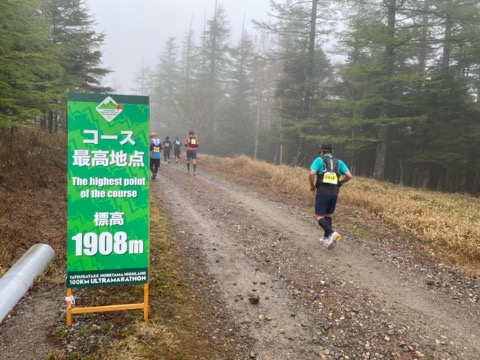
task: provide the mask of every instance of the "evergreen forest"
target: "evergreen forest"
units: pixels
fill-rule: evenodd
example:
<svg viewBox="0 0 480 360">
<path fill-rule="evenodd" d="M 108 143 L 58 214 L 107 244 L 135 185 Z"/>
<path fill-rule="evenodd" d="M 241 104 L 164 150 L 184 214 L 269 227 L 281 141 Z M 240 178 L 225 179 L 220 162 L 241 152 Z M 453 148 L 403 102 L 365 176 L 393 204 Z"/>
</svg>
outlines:
<svg viewBox="0 0 480 360">
<path fill-rule="evenodd" d="M 235 39 L 222 0 L 212 0 L 213 16 L 206 19 L 201 34 L 187 28 L 182 38 L 171 37 L 164 45 L 147 41 L 158 49 L 158 58 L 154 67 L 141 67 L 133 76 L 131 94 L 150 96 L 151 126 L 163 137 L 185 136 L 188 130 L 194 130 L 199 138 L 201 152 L 221 156 L 245 155 L 272 163 L 308 167 L 317 154 L 319 143 L 332 142 L 335 152 L 355 175 L 416 187 L 447 192 L 480 194 L 480 0 L 272 0 L 268 21 L 255 21 L 255 33 L 242 30 L 239 39 Z M 106 36 L 94 30 L 94 18 L 82 0 L 2 0 L 0 4 L 0 128 L 2 132 L 12 131 L 19 126 L 36 126 L 51 132 L 66 131 L 66 97 L 68 92 L 116 92 L 103 84 L 103 78 L 112 71 L 102 66 L 102 47 Z"/>
</svg>

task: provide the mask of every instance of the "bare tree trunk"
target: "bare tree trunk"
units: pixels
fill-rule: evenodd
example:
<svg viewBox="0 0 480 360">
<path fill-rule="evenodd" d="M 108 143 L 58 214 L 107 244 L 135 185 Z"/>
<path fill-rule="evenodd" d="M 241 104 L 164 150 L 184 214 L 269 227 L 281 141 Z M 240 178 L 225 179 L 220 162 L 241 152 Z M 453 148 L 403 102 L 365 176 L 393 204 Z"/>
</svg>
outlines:
<svg viewBox="0 0 480 360">
<path fill-rule="evenodd" d="M 378 134 L 378 139 L 373 177 L 378 180 L 383 180 L 385 175 L 385 168 L 387 148 L 387 141 L 388 125 L 386 124 L 389 114 L 389 103 L 392 99 L 392 86 L 390 82 L 394 71 L 395 55 L 394 51 L 396 46 L 394 44 L 395 36 L 396 14 L 397 10 L 397 0 L 386 0 L 384 1 L 387 6 L 387 15 L 388 19 L 387 23 L 388 37 L 385 49 L 385 62 L 384 66 L 385 74 L 384 73 L 386 84 L 384 87 L 384 103 L 380 119 L 381 124 L 379 125 Z"/>
<path fill-rule="evenodd" d="M 379 180 L 383 180 L 384 178 L 386 158 L 387 146 L 387 125 L 380 125 L 378 132 L 378 141 L 376 153 L 375 163 L 373 175 L 373 178 Z"/>
<path fill-rule="evenodd" d="M 49 133 L 53 133 L 54 125 L 54 120 L 53 111 L 48 111 L 48 129 Z"/>
<path fill-rule="evenodd" d="M 311 102 L 313 95 L 313 87 L 314 85 L 312 81 L 313 75 L 314 59 L 315 53 L 316 31 L 317 10 L 318 0 L 312 0 L 312 4 L 310 22 L 309 42 L 308 53 L 308 65 L 306 70 L 305 87 L 305 97 L 303 105 L 303 111 L 301 115 L 302 119 L 308 118 L 310 112 Z"/>
<path fill-rule="evenodd" d="M 403 164 L 401 159 L 399 159 L 399 163 L 400 177 L 398 183 L 399 181 L 399 184 L 403 186 L 404 184 L 404 173 Z"/>
<path fill-rule="evenodd" d="M 277 164 L 277 160 L 279 151 L 279 145 L 277 145 L 275 149 L 275 155 L 274 153 L 273 163 L 276 164 Z"/>
<path fill-rule="evenodd" d="M 255 125 L 254 142 L 254 151 L 253 158 L 257 160 L 258 152 L 259 135 L 260 129 L 261 115 L 261 111 L 262 103 L 258 103 L 260 104 L 257 104 L 256 115 Z"/>
<path fill-rule="evenodd" d="M 57 133 L 58 131 L 59 122 L 59 118 L 58 111 L 55 111 L 54 116 L 54 132 Z"/>
<path fill-rule="evenodd" d="M 474 178 L 470 187 L 467 189 L 471 194 L 476 195 L 480 194 L 480 167 L 476 172 L 474 176 Z"/>
<path fill-rule="evenodd" d="M 427 185 L 430 190 L 438 190 L 440 178 L 441 176 L 441 170 L 438 165 L 431 165 L 428 177 L 428 185 Z"/>
<path fill-rule="evenodd" d="M 283 132 L 281 132 L 280 135 L 279 153 L 279 164 L 283 164 Z"/>
<path fill-rule="evenodd" d="M 428 30 L 429 29 L 427 12 L 428 10 L 428 6 L 426 3 L 424 6 L 424 13 L 422 17 L 422 27 L 421 25 L 419 44 L 420 45 L 419 49 L 418 66 L 420 72 L 424 72 L 426 68 L 427 64 L 427 50 L 428 46 L 427 42 Z"/>
<path fill-rule="evenodd" d="M 451 16 L 447 13 L 445 21 L 444 40 L 443 52 L 442 67 L 443 70 L 448 70 L 449 68 L 451 52 L 452 42 L 452 20 Z"/>
<path fill-rule="evenodd" d="M 477 106 L 479 106 L 480 104 L 480 80 L 477 80 L 476 84 L 477 90 L 477 94 L 475 102 L 476 102 Z M 480 79 L 480 67 L 477 72 L 477 79 Z"/>
<path fill-rule="evenodd" d="M 12 154 L 13 152 L 14 138 L 14 134 L 16 131 L 16 126 L 12 126 L 10 129 L 10 138 L 9 149 L 9 153 Z"/>
<path fill-rule="evenodd" d="M 40 118 L 40 127 L 43 131 L 44 130 L 47 128 L 46 123 L 46 116 L 45 111 Z"/>
</svg>

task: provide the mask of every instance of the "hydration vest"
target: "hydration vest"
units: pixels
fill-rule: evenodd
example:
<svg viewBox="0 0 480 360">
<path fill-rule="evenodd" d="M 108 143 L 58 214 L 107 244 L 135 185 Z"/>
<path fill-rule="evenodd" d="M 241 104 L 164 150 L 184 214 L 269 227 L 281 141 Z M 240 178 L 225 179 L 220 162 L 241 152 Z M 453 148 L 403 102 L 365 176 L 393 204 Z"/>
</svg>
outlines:
<svg viewBox="0 0 480 360">
<path fill-rule="evenodd" d="M 322 173 L 317 174 L 317 181 L 316 186 L 317 188 L 322 185 L 334 185 L 338 186 L 340 174 L 338 170 L 338 159 L 334 157 L 325 156 L 322 157 L 323 161 L 323 169 Z"/>
<path fill-rule="evenodd" d="M 192 147 L 196 147 L 198 146 L 197 141 L 198 140 L 194 137 L 189 137 L 188 144 L 188 145 Z"/>
<path fill-rule="evenodd" d="M 150 149 L 151 151 L 156 153 L 160 152 L 161 148 L 161 144 L 159 139 L 153 139 L 151 143 Z"/>
</svg>

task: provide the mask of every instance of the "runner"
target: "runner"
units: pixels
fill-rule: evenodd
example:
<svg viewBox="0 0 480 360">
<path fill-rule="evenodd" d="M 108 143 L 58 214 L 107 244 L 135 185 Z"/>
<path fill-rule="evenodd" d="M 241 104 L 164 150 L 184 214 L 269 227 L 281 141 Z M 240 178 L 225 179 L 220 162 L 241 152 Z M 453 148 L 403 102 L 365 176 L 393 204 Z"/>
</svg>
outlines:
<svg viewBox="0 0 480 360">
<path fill-rule="evenodd" d="M 330 249 L 340 240 L 341 235 L 332 229 L 332 218 L 336 205 L 340 186 L 352 179 L 352 175 L 347 167 L 342 160 L 333 157 L 333 148 L 331 144 L 322 144 L 319 151 L 320 155 L 311 164 L 308 178 L 311 192 L 316 192 L 315 203 L 315 219 L 324 231 L 324 236 L 319 240 L 322 245 Z"/>
<path fill-rule="evenodd" d="M 165 162 L 168 164 L 170 164 L 170 157 L 171 147 L 172 145 L 170 139 L 169 141 L 169 136 L 166 136 L 166 137 L 163 143 L 164 162 Z"/>
<path fill-rule="evenodd" d="M 186 146 L 187 166 L 187 173 L 190 173 L 190 163 L 194 164 L 193 165 L 193 175 L 196 175 L 196 166 L 197 168 L 196 160 L 198 144 L 198 138 L 195 136 L 193 131 L 190 131 L 188 136 L 186 137 L 184 141 L 184 145 Z"/>
<path fill-rule="evenodd" d="M 181 142 L 178 137 L 176 137 L 174 143 L 173 142 L 174 150 L 175 162 L 178 163 L 179 161 L 181 149 Z"/>
<path fill-rule="evenodd" d="M 152 179 L 155 180 L 160 166 L 160 162 L 162 145 L 162 141 L 157 137 L 157 133 L 155 132 L 151 132 L 150 137 L 150 169 L 152 173 Z"/>
</svg>

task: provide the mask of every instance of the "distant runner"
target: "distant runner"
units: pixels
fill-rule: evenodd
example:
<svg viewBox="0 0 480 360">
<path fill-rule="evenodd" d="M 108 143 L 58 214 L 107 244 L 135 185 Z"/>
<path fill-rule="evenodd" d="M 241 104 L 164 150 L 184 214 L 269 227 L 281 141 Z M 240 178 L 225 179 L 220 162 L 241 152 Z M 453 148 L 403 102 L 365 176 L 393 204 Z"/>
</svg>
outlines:
<svg viewBox="0 0 480 360">
<path fill-rule="evenodd" d="M 174 152 L 175 162 L 178 163 L 179 161 L 181 149 L 181 146 L 182 144 L 178 137 L 176 137 L 173 144 L 174 148 Z"/>
<path fill-rule="evenodd" d="M 162 141 L 157 137 L 157 133 L 155 132 L 151 132 L 150 137 L 150 169 L 152 173 L 152 179 L 155 180 L 160 166 L 160 162 L 162 145 Z"/>
<path fill-rule="evenodd" d="M 170 140 L 169 141 L 169 136 L 166 136 L 166 137 L 163 143 L 163 147 L 164 161 L 165 162 L 168 164 L 170 164 L 170 155 L 172 144 Z"/>
<path fill-rule="evenodd" d="M 195 136 L 193 131 L 190 131 L 188 136 L 186 137 L 184 141 L 184 145 L 186 146 L 187 164 L 187 172 L 190 173 L 190 162 L 192 162 L 193 166 L 193 175 L 196 175 L 196 169 L 197 165 L 196 162 L 198 143 L 198 138 Z"/>
</svg>

